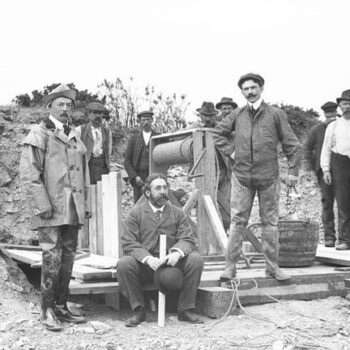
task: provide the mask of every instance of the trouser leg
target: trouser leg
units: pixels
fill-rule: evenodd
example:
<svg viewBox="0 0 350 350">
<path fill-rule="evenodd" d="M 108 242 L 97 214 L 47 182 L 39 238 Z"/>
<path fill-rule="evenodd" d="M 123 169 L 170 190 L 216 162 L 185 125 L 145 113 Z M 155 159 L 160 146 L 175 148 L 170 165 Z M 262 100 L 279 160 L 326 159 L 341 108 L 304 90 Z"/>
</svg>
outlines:
<svg viewBox="0 0 350 350">
<path fill-rule="evenodd" d="M 187 256 L 179 261 L 176 267 L 182 270 L 183 276 L 183 284 L 180 290 L 179 300 L 178 307 L 178 311 L 182 311 L 189 310 L 195 308 L 195 302 L 197 290 L 198 286 L 199 286 L 203 269 L 204 263 L 202 258 L 198 252 L 192 252 Z"/>
<path fill-rule="evenodd" d="M 333 181 L 335 195 L 338 207 L 338 229 L 339 243 L 346 243 L 350 245 L 350 160 L 347 156 L 343 156 L 338 154 L 332 153 L 331 162 L 331 173 Z"/>
<path fill-rule="evenodd" d="M 61 261 L 57 284 L 56 303 L 59 305 L 65 305 L 67 301 L 69 292 L 69 285 L 72 273 L 77 246 L 78 230 L 79 230 L 78 226 L 64 225 L 62 228 L 61 236 L 62 244 L 62 248 Z"/>
<path fill-rule="evenodd" d="M 334 216 L 334 194 L 333 185 L 326 185 L 323 179 L 323 173 L 321 169 L 317 174 L 318 181 L 320 188 L 321 192 L 322 214 L 322 221 L 324 229 L 324 236 L 325 240 L 330 240 L 334 242 L 336 239 L 335 231 Z"/>
<path fill-rule="evenodd" d="M 101 181 L 103 173 L 104 174 L 108 174 L 108 168 L 105 159 L 103 155 L 99 157 L 91 157 L 89 161 L 90 182 L 91 184 L 95 184 L 99 181 Z"/>
<path fill-rule="evenodd" d="M 250 216 L 254 200 L 255 192 L 241 185 L 235 176 L 232 174 L 231 206 L 231 223 L 226 256 L 225 270 L 221 276 L 221 279 L 228 279 L 236 276 L 236 265 L 240 257 L 244 232 Z"/>
<path fill-rule="evenodd" d="M 137 306 L 145 307 L 144 297 L 142 288 L 142 284 L 150 282 L 153 282 L 154 273 L 152 269 L 145 265 L 139 262 L 134 258 L 130 256 L 124 256 L 118 261 L 117 268 L 117 274 L 121 293 L 129 300 L 131 308 L 135 310 Z"/>
<path fill-rule="evenodd" d="M 43 250 L 42 253 L 41 287 L 41 293 L 42 299 L 41 303 L 43 312 L 44 311 L 49 308 L 54 308 L 56 295 L 57 280 L 60 268 L 62 247 L 61 242 L 61 229 L 60 225 L 55 227 L 38 228 L 39 243 Z"/>
</svg>

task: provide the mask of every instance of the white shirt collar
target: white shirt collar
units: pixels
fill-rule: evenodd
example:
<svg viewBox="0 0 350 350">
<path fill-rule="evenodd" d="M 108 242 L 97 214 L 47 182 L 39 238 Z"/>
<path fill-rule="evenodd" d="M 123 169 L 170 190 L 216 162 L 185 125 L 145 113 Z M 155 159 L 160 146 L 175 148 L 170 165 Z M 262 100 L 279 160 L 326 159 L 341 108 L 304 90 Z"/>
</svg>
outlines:
<svg viewBox="0 0 350 350">
<path fill-rule="evenodd" d="M 57 119 L 51 115 L 50 114 L 49 119 L 54 123 L 55 127 L 56 128 L 62 130 L 63 128 L 63 123 L 61 122 Z"/>
<path fill-rule="evenodd" d="M 248 102 L 248 106 L 251 107 L 255 108 L 253 109 L 256 110 L 260 107 L 260 106 L 263 101 L 263 99 L 261 96 L 256 102 L 252 103 Z"/>
<path fill-rule="evenodd" d="M 101 131 L 101 127 L 94 127 L 91 123 L 91 128 L 94 130 Z"/>
<path fill-rule="evenodd" d="M 165 205 L 164 205 L 160 208 L 158 208 L 153 205 L 152 204 L 149 200 L 149 203 L 154 213 L 157 211 L 159 211 L 163 212 Z"/>
</svg>

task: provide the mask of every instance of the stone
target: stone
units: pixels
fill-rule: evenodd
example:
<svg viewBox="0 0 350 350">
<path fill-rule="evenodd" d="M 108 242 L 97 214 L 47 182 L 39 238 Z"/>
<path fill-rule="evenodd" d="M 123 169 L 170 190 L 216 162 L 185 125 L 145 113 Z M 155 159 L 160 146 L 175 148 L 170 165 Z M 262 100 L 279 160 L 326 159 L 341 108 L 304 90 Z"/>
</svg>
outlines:
<svg viewBox="0 0 350 350">
<path fill-rule="evenodd" d="M 92 321 L 88 323 L 91 325 L 95 331 L 99 334 L 103 334 L 107 332 L 113 328 L 107 324 L 106 324 L 102 322 L 96 321 Z"/>
</svg>

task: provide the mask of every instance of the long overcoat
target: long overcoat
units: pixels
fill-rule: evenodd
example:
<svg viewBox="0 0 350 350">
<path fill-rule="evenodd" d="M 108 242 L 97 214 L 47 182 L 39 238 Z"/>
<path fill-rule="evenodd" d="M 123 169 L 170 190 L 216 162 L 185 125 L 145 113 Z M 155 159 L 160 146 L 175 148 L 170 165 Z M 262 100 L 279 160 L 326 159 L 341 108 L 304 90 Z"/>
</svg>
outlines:
<svg viewBox="0 0 350 350">
<path fill-rule="evenodd" d="M 24 140 L 20 164 L 20 177 L 33 213 L 31 226 L 33 230 L 39 227 L 47 227 L 65 225 L 84 225 L 85 212 L 90 211 L 88 194 L 89 186 L 89 177 L 86 156 L 86 148 L 73 128 L 67 138 L 62 130 L 47 127 L 45 123 L 34 126 Z M 53 216 L 49 219 L 41 219 L 40 214 L 53 209 Z"/>
</svg>

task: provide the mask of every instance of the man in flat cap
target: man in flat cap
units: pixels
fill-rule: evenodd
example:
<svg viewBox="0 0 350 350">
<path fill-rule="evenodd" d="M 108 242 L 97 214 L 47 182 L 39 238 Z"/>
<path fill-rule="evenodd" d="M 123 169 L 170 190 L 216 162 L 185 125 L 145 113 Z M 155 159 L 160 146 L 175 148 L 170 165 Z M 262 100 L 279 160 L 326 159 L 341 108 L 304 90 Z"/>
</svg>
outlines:
<svg viewBox="0 0 350 350">
<path fill-rule="evenodd" d="M 338 118 L 327 127 L 321 153 L 321 166 L 324 176 L 324 182 L 329 185 L 333 184 L 333 186 L 338 208 L 338 243 L 336 246 L 336 250 L 350 250 L 350 136 L 350 90 L 345 90 L 341 97 L 337 98 L 337 103 L 342 113 L 342 117 Z"/>
<path fill-rule="evenodd" d="M 71 128 L 68 124 L 74 104 L 76 92 L 64 85 L 60 85 L 48 95 L 44 97 L 43 101 L 50 113 L 49 117 L 39 124 L 34 126 L 24 140 L 20 164 L 20 177 L 33 213 L 32 220 L 32 229 L 38 230 L 39 243 L 42 248 L 41 292 L 42 322 L 47 329 L 53 331 L 58 331 L 62 329 L 60 321 L 79 323 L 85 321 L 84 317 L 72 313 L 67 306 L 68 291 L 77 244 L 78 229 L 84 224 L 85 218 L 89 216 L 88 196 L 89 180 L 86 158 L 86 149 L 75 129 Z"/>
<path fill-rule="evenodd" d="M 264 102 L 261 95 L 264 89 L 264 79 L 258 74 L 249 73 L 239 78 L 238 85 L 247 101 L 246 105 L 233 111 L 227 118 L 217 125 L 217 133 L 213 134 L 216 147 L 228 156 L 234 157 L 235 162 L 233 168 L 231 202 L 231 224 L 227 250 L 225 270 L 221 276 L 221 280 L 229 280 L 236 277 L 236 265 L 240 255 L 243 238 L 253 205 L 255 194 L 259 197 L 259 210 L 262 227 L 262 242 L 263 252 L 266 262 L 266 275 L 271 276 L 279 280 L 284 280 L 291 278 L 278 267 L 278 233 L 279 203 L 279 179 L 278 148 L 279 142 L 288 160 L 289 170 L 286 182 L 289 186 L 293 186 L 297 183 L 301 157 L 299 141 L 293 132 L 287 120 L 287 116 L 283 111 Z M 231 131 L 236 131 L 235 146 L 230 141 Z"/>
<path fill-rule="evenodd" d="M 118 279 L 122 293 L 128 298 L 134 315 L 126 321 L 126 327 L 134 327 L 146 320 L 146 315 L 142 284 L 152 282 L 156 271 L 166 265 L 176 267 L 182 271 L 183 277 L 183 282 L 180 290 L 178 308 L 178 320 L 193 323 L 203 323 L 202 319 L 194 312 L 196 294 L 200 281 L 203 268 L 203 259 L 195 249 L 198 243 L 187 217 L 181 209 L 168 202 L 169 189 L 166 177 L 162 174 L 155 173 L 146 178 L 143 190 L 146 200 L 133 208 L 125 220 L 124 231 L 121 239 L 124 256 L 118 261 L 117 268 Z M 167 254 L 164 260 L 159 259 L 159 237 L 161 233 L 167 236 Z"/>
<path fill-rule="evenodd" d="M 87 150 L 87 154 L 86 154 L 88 162 L 90 175 L 90 180 L 91 184 L 95 184 L 100 181 L 103 174 L 108 174 L 110 170 L 110 158 L 112 151 L 112 135 L 110 130 L 107 126 L 103 125 L 103 118 L 107 110 L 104 105 L 98 102 L 89 103 L 86 108 L 88 113 L 89 122 L 79 127 L 82 140 Z"/>
<path fill-rule="evenodd" d="M 232 98 L 226 97 L 224 97 L 215 105 L 216 109 L 220 110 L 221 114 L 220 119 L 221 117 L 220 121 L 224 119 L 234 110 L 238 107 L 237 103 L 234 102 Z"/>
<path fill-rule="evenodd" d="M 142 187 L 146 178 L 149 176 L 149 145 L 151 137 L 160 134 L 152 129 L 153 117 L 154 113 L 151 111 L 143 111 L 138 114 L 137 117 L 140 123 L 141 130 L 131 136 L 128 142 L 125 154 L 124 166 L 134 190 L 134 203 L 136 203 L 142 195 Z"/>
<path fill-rule="evenodd" d="M 336 119 L 338 105 L 334 102 L 327 102 L 320 107 L 324 113 L 324 121 L 312 127 L 305 144 L 305 159 L 307 163 L 307 168 L 311 169 L 315 172 L 321 191 L 322 215 L 322 220 L 324 231 L 324 243 L 326 247 L 334 247 L 336 239 L 334 219 L 334 192 L 332 184 L 329 185 L 324 182 L 323 177 L 323 173 L 320 164 L 320 156 L 327 126 Z"/>
</svg>

